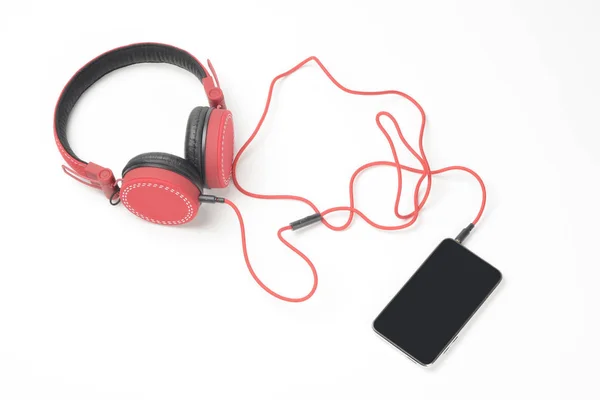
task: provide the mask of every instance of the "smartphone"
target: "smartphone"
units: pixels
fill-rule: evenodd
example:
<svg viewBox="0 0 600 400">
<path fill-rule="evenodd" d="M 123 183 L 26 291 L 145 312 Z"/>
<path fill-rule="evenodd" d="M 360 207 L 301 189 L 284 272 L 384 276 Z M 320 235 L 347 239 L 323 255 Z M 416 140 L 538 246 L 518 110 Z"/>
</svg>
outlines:
<svg viewBox="0 0 600 400">
<path fill-rule="evenodd" d="M 427 366 L 433 364 L 449 347 L 462 329 L 494 290 L 503 278 L 498 270 L 454 240 L 445 238 L 437 247 L 383 310 L 373 322 L 374 331 L 420 365 Z"/>
</svg>

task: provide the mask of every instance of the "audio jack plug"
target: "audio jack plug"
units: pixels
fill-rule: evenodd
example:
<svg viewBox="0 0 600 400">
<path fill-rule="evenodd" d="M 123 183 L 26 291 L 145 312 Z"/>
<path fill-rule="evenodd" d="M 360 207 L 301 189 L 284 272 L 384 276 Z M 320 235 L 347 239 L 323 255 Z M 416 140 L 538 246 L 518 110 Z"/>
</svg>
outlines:
<svg viewBox="0 0 600 400">
<path fill-rule="evenodd" d="M 212 203 L 210 204 L 219 203 L 225 203 L 225 199 L 224 198 L 211 195 L 207 195 L 201 194 L 199 198 L 200 203 Z"/>
<path fill-rule="evenodd" d="M 471 223 L 465 228 L 456 236 L 455 241 L 460 244 L 462 244 L 464 240 L 468 237 L 474 227 L 474 225 L 475 224 Z"/>
</svg>

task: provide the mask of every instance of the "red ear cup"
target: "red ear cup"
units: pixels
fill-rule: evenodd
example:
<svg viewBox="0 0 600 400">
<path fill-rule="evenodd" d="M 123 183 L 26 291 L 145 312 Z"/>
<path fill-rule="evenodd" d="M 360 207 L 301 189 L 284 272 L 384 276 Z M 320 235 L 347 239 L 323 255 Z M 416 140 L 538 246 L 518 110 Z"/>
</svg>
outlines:
<svg viewBox="0 0 600 400">
<path fill-rule="evenodd" d="M 225 188 L 229 183 L 232 169 L 233 155 L 234 129 L 232 115 L 229 110 L 219 109 L 211 109 L 206 130 L 206 140 L 204 155 L 204 182 L 207 187 L 212 188 Z"/>
<path fill-rule="evenodd" d="M 135 157 L 127 164 L 123 171 L 123 180 L 120 192 L 120 199 L 124 206 L 135 215 L 150 222 L 166 225 L 177 225 L 189 222 L 196 216 L 200 205 L 198 198 L 201 193 L 201 179 L 195 168 L 187 161 L 179 157 L 165 153 L 147 153 Z"/>
</svg>

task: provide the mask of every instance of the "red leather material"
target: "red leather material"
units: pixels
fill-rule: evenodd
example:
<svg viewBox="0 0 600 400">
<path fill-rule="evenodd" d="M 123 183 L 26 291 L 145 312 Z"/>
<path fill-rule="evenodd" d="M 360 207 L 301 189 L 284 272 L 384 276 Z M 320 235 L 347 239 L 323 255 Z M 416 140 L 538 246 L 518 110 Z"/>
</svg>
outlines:
<svg viewBox="0 0 600 400">
<path fill-rule="evenodd" d="M 233 160 L 234 129 L 232 115 L 230 111 L 223 109 L 214 109 L 210 116 L 207 129 L 205 152 L 205 184 L 210 188 L 223 188 L 227 186 L 230 180 Z"/>
<path fill-rule="evenodd" d="M 67 164 L 75 171 L 80 175 L 85 176 L 85 169 L 87 164 L 76 159 L 69 155 L 59 140 L 56 125 L 54 129 L 54 134 L 55 142 L 59 150 L 61 155 Z"/>
<path fill-rule="evenodd" d="M 149 222 L 166 225 L 179 225 L 189 222 L 196 216 L 200 203 L 198 199 L 201 191 L 190 180 L 174 172 L 162 168 L 146 167 L 140 167 L 127 172 L 123 179 L 120 195 L 122 204 L 135 215 Z"/>
</svg>

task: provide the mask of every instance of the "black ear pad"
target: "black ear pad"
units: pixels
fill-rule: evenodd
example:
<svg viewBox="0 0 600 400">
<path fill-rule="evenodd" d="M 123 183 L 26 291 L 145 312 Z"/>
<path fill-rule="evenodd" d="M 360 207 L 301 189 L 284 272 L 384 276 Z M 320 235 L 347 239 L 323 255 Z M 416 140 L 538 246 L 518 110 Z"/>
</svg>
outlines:
<svg viewBox="0 0 600 400">
<path fill-rule="evenodd" d="M 159 152 L 150 152 L 141 154 L 131 159 L 123 169 L 122 176 L 124 177 L 126 173 L 136 168 L 145 167 L 149 167 L 162 168 L 176 173 L 185 177 L 198 187 L 201 192 L 203 187 L 201 175 L 192 164 L 186 160 L 180 157 L 171 154 Z"/>
<path fill-rule="evenodd" d="M 210 107 L 199 106 L 194 108 L 191 112 L 189 116 L 186 129 L 185 144 L 185 157 L 199 172 L 203 182 L 205 182 L 204 175 L 204 154 L 206 143 L 206 131 L 211 110 Z"/>
</svg>

